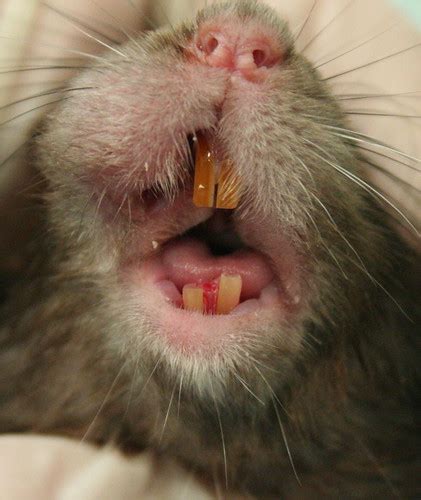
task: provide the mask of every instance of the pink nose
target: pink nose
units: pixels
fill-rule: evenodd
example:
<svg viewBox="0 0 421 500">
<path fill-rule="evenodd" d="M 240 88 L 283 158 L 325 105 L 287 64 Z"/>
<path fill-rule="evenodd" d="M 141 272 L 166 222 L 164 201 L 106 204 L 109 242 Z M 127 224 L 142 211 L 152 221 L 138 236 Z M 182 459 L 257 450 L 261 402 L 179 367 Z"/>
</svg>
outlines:
<svg viewBox="0 0 421 500">
<path fill-rule="evenodd" d="M 211 27 L 202 26 L 197 35 L 195 41 L 195 49 L 196 57 L 201 61 L 212 67 L 225 68 L 235 72 L 240 72 L 245 78 L 249 79 L 260 73 L 263 68 L 271 68 L 282 60 L 282 50 L 275 38 L 268 35 L 263 29 L 244 30 L 244 34 L 236 30 L 230 31 L 229 27 L 222 25 L 216 27 L 214 23 Z"/>
</svg>

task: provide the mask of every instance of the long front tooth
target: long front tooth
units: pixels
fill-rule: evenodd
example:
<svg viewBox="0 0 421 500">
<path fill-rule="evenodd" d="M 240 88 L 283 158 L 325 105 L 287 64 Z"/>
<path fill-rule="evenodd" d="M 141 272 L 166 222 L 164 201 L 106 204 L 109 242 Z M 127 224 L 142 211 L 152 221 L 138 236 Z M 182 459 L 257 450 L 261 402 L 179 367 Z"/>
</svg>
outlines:
<svg viewBox="0 0 421 500">
<path fill-rule="evenodd" d="M 219 285 L 219 291 L 216 310 L 217 314 L 228 314 L 239 304 L 242 286 L 242 279 L 240 275 L 228 275 L 222 274 L 220 278 Z"/>
<path fill-rule="evenodd" d="M 225 160 L 222 165 L 219 173 L 217 193 L 216 208 L 229 209 L 233 209 L 237 207 L 240 199 L 239 188 L 239 180 L 237 175 L 235 174 L 232 161 L 228 160 Z"/>
<path fill-rule="evenodd" d="M 193 202 L 198 207 L 213 207 L 214 203 L 215 187 L 216 178 L 215 171 L 215 166 L 212 153 L 211 153 L 208 142 L 202 134 L 197 134 L 197 145 L 195 163 Z"/>
<path fill-rule="evenodd" d="M 203 288 L 200 286 L 188 284 L 183 287 L 182 294 L 184 309 L 195 311 L 203 312 Z"/>
</svg>

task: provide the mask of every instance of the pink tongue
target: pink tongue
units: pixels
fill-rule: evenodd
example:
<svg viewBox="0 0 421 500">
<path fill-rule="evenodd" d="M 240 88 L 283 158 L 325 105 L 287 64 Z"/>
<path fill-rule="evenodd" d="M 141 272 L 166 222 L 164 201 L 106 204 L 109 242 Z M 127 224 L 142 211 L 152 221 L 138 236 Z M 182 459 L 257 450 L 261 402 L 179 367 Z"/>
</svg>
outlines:
<svg viewBox="0 0 421 500">
<path fill-rule="evenodd" d="M 273 280 L 273 274 L 262 255 L 252 250 L 241 250 L 225 256 L 213 256 L 206 245 L 197 239 L 184 238 L 173 242 L 163 249 L 162 260 L 169 280 L 181 291 L 184 285 L 193 283 L 198 284 L 210 282 L 222 274 L 240 274 L 242 278 L 242 290 L 241 297 L 242 301 L 252 298 L 258 298 L 262 289 Z"/>
</svg>

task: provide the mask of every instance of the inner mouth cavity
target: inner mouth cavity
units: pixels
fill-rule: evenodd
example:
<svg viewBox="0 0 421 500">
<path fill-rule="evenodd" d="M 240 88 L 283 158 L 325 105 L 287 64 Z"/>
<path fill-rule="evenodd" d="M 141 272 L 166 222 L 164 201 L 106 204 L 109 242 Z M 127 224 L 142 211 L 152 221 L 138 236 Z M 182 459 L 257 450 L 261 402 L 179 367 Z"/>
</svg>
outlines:
<svg viewBox="0 0 421 500">
<path fill-rule="evenodd" d="M 166 296 L 176 307 L 205 314 L 229 314 L 246 302 L 250 304 L 264 298 L 265 291 L 274 279 L 272 271 L 262 254 L 245 246 L 236 232 L 230 216 L 230 212 L 217 211 L 208 221 L 190 230 L 185 234 L 164 246 L 161 256 L 166 278 L 160 281 L 159 286 Z"/>
</svg>

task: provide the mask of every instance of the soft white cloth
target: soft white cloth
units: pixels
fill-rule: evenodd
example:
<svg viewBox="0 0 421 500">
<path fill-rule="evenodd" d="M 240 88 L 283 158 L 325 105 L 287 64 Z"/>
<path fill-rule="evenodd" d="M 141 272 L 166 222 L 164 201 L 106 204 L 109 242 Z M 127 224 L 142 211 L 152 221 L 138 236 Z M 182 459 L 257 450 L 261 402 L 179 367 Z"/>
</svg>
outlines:
<svg viewBox="0 0 421 500">
<path fill-rule="evenodd" d="M 74 440 L 56 437 L 45 437 L 33 435 L 5 435 L 0 438 L 0 500 L 169 500 L 208 500 L 212 498 L 193 478 L 178 466 L 170 461 L 158 463 L 150 454 L 145 453 L 132 458 L 127 458 L 109 446 L 101 449 Z"/>
</svg>

